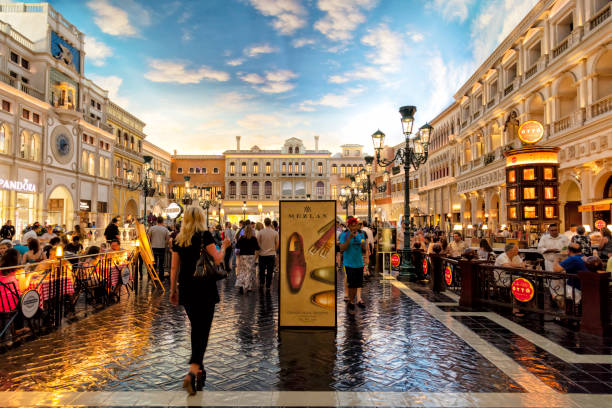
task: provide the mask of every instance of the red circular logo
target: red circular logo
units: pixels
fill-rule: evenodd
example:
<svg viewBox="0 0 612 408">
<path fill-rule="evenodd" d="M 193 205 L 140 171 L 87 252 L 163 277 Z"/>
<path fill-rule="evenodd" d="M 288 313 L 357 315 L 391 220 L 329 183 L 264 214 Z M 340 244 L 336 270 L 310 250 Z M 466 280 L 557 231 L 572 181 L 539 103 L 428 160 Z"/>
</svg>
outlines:
<svg viewBox="0 0 612 408">
<path fill-rule="evenodd" d="M 518 301 L 525 302 L 532 300 L 534 293 L 534 288 L 531 282 L 524 278 L 516 278 L 512 283 L 511 290 L 513 295 Z"/>
<path fill-rule="evenodd" d="M 428 271 L 428 263 L 426 257 L 423 261 L 423 274 L 426 275 L 427 275 Z"/>
<path fill-rule="evenodd" d="M 606 227 L 606 224 L 604 220 L 599 220 L 595 222 L 595 227 L 600 230 Z"/>
<path fill-rule="evenodd" d="M 397 254 L 392 254 L 391 257 L 391 265 L 394 267 L 398 267 L 400 264 L 400 256 Z"/>
<path fill-rule="evenodd" d="M 517 162 L 517 158 L 518 157 L 514 156 L 511 158 L 512 163 L 516 163 Z"/>
<path fill-rule="evenodd" d="M 542 124 L 537 121 L 531 120 L 525 122 L 519 127 L 518 132 L 518 136 L 521 141 L 526 144 L 532 144 L 537 142 L 543 138 L 544 132 L 544 128 Z"/>
<path fill-rule="evenodd" d="M 453 278 L 452 274 L 452 270 L 450 266 L 448 264 L 445 269 L 445 274 L 444 272 L 445 280 L 447 286 L 450 286 L 452 282 Z"/>
</svg>

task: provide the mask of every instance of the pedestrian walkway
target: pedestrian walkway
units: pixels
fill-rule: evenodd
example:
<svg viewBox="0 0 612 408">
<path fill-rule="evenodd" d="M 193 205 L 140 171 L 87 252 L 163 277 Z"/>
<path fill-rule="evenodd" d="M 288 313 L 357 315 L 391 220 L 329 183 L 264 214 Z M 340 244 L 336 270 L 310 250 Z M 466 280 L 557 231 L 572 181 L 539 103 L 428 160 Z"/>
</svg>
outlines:
<svg viewBox="0 0 612 408">
<path fill-rule="evenodd" d="M 372 278 L 366 285 L 366 309 L 348 313 L 339 292 L 338 331 L 279 331 L 277 325 L 277 296 L 258 293 L 238 295 L 231 279 L 222 283 L 221 300 L 215 318 L 205 362 L 208 375 L 205 391 L 189 399 L 180 387 L 190 352 L 188 323 L 182 310 L 172 307 L 166 298 L 143 290 L 139 295 L 44 337 L 23 345 L 0 356 L 0 405 L 131 406 L 239 405 L 244 406 L 505 406 L 608 406 L 612 393 L 612 361 L 607 340 L 593 338 L 586 349 L 573 346 L 571 334 L 566 335 L 561 343 L 559 330 L 549 339 L 494 313 L 486 311 L 458 311 L 455 294 L 434 295 L 422 287 Z"/>
</svg>

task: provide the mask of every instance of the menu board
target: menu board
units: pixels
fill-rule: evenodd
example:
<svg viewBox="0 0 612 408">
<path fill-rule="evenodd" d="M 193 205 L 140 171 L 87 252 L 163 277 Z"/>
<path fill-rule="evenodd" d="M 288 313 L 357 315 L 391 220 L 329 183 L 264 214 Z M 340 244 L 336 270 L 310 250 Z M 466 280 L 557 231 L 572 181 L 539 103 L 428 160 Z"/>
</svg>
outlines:
<svg viewBox="0 0 612 408">
<path fill-rule="evenodd" d="M 280 201 L 280 265 L 279 326 L 297 328 L 336 328 L 336 281 L 335 258 L 336 228 L 336 201 Z"/>
</svg>

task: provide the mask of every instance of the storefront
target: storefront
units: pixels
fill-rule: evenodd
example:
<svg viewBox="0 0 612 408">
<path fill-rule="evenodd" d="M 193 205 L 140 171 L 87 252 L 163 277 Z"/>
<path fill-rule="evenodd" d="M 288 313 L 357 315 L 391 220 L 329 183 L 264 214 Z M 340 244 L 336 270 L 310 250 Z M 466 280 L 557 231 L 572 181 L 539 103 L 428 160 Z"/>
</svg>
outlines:
<svg viewBox="0 0 612 408">
<path fill-rule="evenodd" d="M 0 177 L 0 218 L 3 225 L 8 219 L 12 220 L 17 232 L 17 236 L 19 237 L 24 228 L 38 220 L 40 214 L 38 203 L 39 195 L 37 186 L 27 179 L 19 180 L 13 180 Z"/>
</svg>

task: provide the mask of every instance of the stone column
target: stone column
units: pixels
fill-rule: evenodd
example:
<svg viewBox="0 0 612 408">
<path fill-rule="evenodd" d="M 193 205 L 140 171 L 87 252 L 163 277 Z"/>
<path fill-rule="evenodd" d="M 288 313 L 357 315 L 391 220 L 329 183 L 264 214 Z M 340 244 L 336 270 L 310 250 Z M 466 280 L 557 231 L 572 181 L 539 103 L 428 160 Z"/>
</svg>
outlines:
<svg viewBox="0 0 612 408">
<path fill-rule="evenodd" d="M 595 200 L 595 198 L 593 195 L 593 174 L 591 170 L 587 168 L 583 168 L 581 172 L 581 176 L 580 180 L 581 186 L 581 200 L 582 204 L 587 204 Z M 582 212 L 582 223 L 590 225 L 593 223 L 593 212 L 587 211 L 589 212 Z"/>
<path fill-rule="evenodd" d="M 505 186 L 504 188 L 499 187 L 498 190 L 500 201 L 500 207 L 498 215 L 499 223 L 501 227 L 501 224 L 506 224 L 507 226 L 507 219 L 506 198 L 506 190 Z"/>
</svg>

